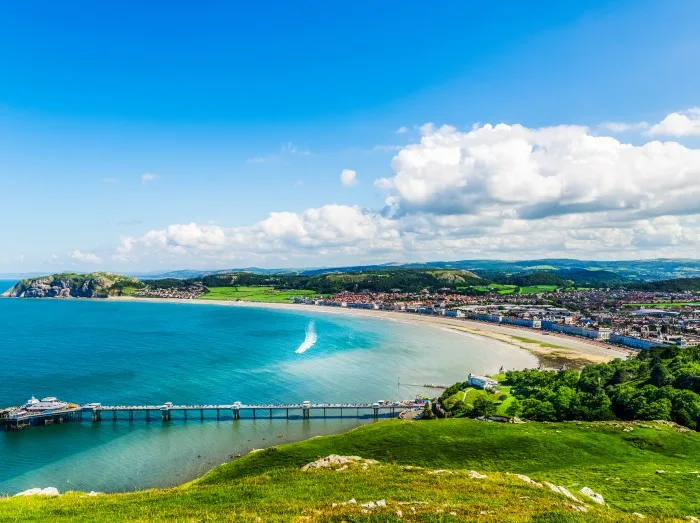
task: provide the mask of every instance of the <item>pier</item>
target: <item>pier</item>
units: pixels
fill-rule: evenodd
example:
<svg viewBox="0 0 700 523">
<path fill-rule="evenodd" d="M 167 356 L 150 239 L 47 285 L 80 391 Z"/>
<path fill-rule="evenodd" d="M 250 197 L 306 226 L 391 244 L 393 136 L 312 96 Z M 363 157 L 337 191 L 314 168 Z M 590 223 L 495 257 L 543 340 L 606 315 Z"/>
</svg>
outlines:
<svg viewBox="0 0 700 523">
<path fill-rule="evenodd" d="M 243 412 L 255 419 L 298 419 L 325 418 L 329 416 L 350 417 L 360 418 L 370 415 L 377 420 L 381 415 L 394 417 L 404 410 L 423 408 L 423 402 L 415 401 L 360 403 L 313 403 L 306 401 L 299 403 L 269 404 L 265 403 L 245 404 L 241 402 L 235 402 L 231 404 L 209 404 L 181 405 L 168 402 L 161 404 L 139 405 L 104 405 L 100 403 L 81 405 L 65 403 L 51 397 L 40 400 L 33 398 L 23 407 L 0 410 L 0 422 L 6 431 L 14 431 L 35 426 L 58 424 L 71 421 L 90 421 L 94 423 L 106 421 L 133 421 L 142 420 L 148 422 L 159 419 L 163 422 L 173 421 L 173 414 L 176 419 L 210 419 L 239 421 Z"/>
</svg>

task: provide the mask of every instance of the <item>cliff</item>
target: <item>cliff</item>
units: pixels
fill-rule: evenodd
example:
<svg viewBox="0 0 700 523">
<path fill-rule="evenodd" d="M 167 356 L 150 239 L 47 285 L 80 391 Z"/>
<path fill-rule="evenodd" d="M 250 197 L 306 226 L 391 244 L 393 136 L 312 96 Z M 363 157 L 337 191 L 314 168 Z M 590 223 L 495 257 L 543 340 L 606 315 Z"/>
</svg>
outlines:
<svg viewBox="0 0 700 523">
<path fill-rule="evenodd" d="M 69 297 L 92 298 L 105 298 L 109 296 L 117 296 L 130 293 L 134 290 L 145 286 L 138 279 L 116 274 L 100 272 L 85 274 L 63 273 L 40 277 L 21 280 L 10 289 L 3 294 L 3 296 L 26 298 L 65 298 Z"/>
</svg>

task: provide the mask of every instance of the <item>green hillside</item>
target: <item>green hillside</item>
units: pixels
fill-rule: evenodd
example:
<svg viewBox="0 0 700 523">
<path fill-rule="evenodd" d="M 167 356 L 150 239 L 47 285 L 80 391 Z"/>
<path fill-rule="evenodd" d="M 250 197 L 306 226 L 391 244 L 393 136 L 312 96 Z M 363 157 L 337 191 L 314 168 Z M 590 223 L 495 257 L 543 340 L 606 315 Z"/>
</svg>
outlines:
<svg viewBox="0 0 700 523">
<path fill-rule="evenodd" d="M 462 419 L 445 420 L 409 422 L 394 420 L 365 426 L 345 434 L 313 439 L 256 452 L 214 470 L 202 479 L 177 488 L 124 494 L 89 496 L 75 492 L 55 498 L 11 498 L 0 501 L 0 521 L 153 521 L 423 521 L 428 522 L 475 521 L 602 522 L 637 521 L 636 511 L 648 521 L 678 521 L 700 514 L 700 436 L 693 432 L 681 432 L 664 424 L 584 423 L 529 423 L 518 425 L 488 423 Z M 344 470 L 320 469 L 301 471 L 303 465 L 330 454 L 353 455 L 380 461 L 365 468 L 355 464 Z M 510 473 L 524 474 L 539 482 L 547 481 L 566 488 L 580 500 L 578 504 L 544 486 L 532 486 Z M 607 506 L 596 505 L 578 492 L 585 486 L 604 496 Z M 360 504 L 385 500 L 386 507 L 362 508 Z M 470 470 L 486 475 L 486 479 L 470 477 Z M 358 504 L 343 504 L 353 498 Z"/>
</svg>

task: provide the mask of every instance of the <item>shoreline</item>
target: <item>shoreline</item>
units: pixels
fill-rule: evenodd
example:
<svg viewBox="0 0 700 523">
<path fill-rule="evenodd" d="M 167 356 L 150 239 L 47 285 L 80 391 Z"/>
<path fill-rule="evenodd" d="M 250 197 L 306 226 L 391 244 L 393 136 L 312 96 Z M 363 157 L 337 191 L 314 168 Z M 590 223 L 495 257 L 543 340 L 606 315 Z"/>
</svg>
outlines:
<svg viewBox="0 0 700 523">
<path fill-rule="evenodd" d="M 369 310 L 299 304 L 197 299 L 119 297 L 109 297 L 106 301 L 140 302 L 227 306 L 343 315 L 350 317 L 372 318 L 411 324 L 423 325 L 493 339 L 525 350 L 535 355 L 543 366 L 560 366 L 564 364 L 579 367 L 589 363 L 603 363 L 616 358 L 626 359 L 635 352 L 628 349 L 618 348 L 590 340 L 552 333 L 544 334 L 539 330 L 523 327 L 509 326 L 456 318 L 415 314 L 397 311 Z"/>
</svg>

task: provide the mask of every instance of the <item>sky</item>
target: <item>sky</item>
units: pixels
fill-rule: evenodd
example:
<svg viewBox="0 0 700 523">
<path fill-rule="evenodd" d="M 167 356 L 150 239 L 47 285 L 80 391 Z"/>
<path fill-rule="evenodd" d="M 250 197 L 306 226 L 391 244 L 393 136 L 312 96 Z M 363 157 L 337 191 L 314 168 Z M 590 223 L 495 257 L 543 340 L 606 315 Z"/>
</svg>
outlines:
<svg viewBox="0 0 700 523">
<path fill-rule="evenodd" d="M 110 270 L 132 273 L 190 268 L 303 267 L 437 260 L 566 257 L 586 259 L 697 258 L 700 242 L 700 4 L 694 0 L 441 2 L 434 6 L 413 0 L 377 2 L 203 2 L 55 2 L 39 1 L 0 3 L 0 273 Z"/>
</svg>

